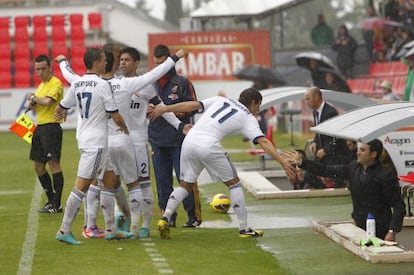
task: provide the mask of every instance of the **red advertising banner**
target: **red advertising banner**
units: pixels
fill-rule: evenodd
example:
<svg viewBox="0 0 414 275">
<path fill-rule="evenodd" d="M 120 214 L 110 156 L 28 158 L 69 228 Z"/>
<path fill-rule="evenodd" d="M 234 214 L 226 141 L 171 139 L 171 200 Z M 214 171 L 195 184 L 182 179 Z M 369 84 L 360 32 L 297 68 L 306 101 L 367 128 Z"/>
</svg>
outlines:
<svg viewBox="0 0 414 275">
<path fill-rule="evenodd" d="M 149 34 L 149 54 L 150 52 L 149 64 L 152 69 L 153 66 L 152 53 L 155 46 L 159 44 L 163 44 L 167 45 L 172 53 L 181 48 L 186 48 L 189 52 L 189 56 L 183 61 L 177 62 L 176 69 L 178 73 L 188 77 L 193 81 L 202 80 L 235 80 L 233 73 L 246 66 L 252 64 L 259 64 L 271 67 L 269 31 L 213 31 L 211 32 L 195 32 L 175 33 Z"/>
</svg>

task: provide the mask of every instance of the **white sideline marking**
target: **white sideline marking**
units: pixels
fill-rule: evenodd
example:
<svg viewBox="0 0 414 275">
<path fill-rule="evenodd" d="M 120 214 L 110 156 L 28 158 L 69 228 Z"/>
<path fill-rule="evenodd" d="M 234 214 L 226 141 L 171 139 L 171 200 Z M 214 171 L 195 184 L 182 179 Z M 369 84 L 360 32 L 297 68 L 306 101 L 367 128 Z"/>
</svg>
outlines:
<svg viewBox="0 0 414 275">
<path fill-rule="evenodd" d="M 142 241 L 149 241 L 144 243 L 144 246 L 146 246 L 145 250 L 151 259 L 154 265 L 157 269 L 159 274 L 170 274 L 174 273 L 172 269 L 169 268 L 169 265 L 167 261 L 158 250 L 159 249 L 155 248 L 155 243 L 151 242 L 151 239 L 146 239 Z"/>
<path fill-rule="evenodd" d="M 36 179 L 35 183 L 35 187 L 28 215 L 27 229 L 25 239 L 23 245 L 21 256 L 17 273 L 19 275 L 31 274 L 35 245 L 37 237 L 38 227 L 38 214 L 37 209 L 39 205 L 41 199 L 41 195 L 43 190 L 40 185 Z"/>
</svg>

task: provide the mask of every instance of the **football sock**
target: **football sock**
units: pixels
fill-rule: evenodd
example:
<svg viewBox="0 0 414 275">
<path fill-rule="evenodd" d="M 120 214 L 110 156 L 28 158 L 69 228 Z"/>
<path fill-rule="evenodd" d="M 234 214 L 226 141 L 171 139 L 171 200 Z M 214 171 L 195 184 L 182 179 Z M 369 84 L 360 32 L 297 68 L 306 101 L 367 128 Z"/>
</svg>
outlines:
<svg viewBox="0 0 414 275">
<path fill-rule="evenodd" d="M 169 222 L 170 221 L 171 215 L 175 212 L 179 205 L 189 194 L 185 188 L 181 187 L 181 186 L 174 189 L 169 198 L 167 204 L 163 217 L 167 218 Z"/>
<path fill-rule="evenodd" d="M 38 178 L 45 192 L 49 203 L 53 203 L 54 197 L 54 191 L 53 191 L 51 179 L 48 173 L 46 173 L 44 174 L 38 177 Z"/>
<path fill-rule="evenodd" d="M 130 216 L 130 212 L 129 208 L 126 194 L 124 188 L 120 185 L 119 187 L 115 189 L 115 195 L 116 201 L 120 211 L 124 213 L 124 215 L 128 217 Z"/>
<path fill-rule="evenodd" d="M 96 185 L 91 184 L 86 195 L 86 203 L 87 207 L 86 211 L 87 215 L 87 228 L 89 228 L 96 225 L 97 214 L 98 214 L 100 202 L 100 197 L 101 187 Z"/>
<path fill-rule="evenodd" d="M 61 228 L 60 230 L 65 234 L 67 234 L 71 232 L 71 226 L 79 210 L 82 200 L 85 195 L 85 193 L 79 190 L 75 189 L 70 193 L 70 194 L 67 200 L 63 218 Z"/>
<path fill-rule="evenodd" d="M 151 184 L 150 180 L 145 180 L 140 183 L 141 190 L 142 194 L 142 199 L 143 201 L 141 207 L 142 208 L 143 222 L 142 227 L 149 229 L 150 229 L 151 226 L 153 202 L 153 193 L 151 188 Z"/>
<path fill-rule="evenodd" d="M 102 210 L 106 226 L 106 230 L 115 231 L 114 216 L 115 194 L 114 196 L 115 189 L 108 189 L 104 187 L 101 192 L 101 198 L 100 196 L 101 202 Z"/>
<path fill-rule="evenodd" d="M 242 187 L 240 182 L 238 182 L 238 183 L 229 187 L 230 193 L 230 197 L 232 205 L 238 219 L 239 225 L 240 230 L 246 230 L 248 229 L 247 222 L 247 211 L 245 203 L 244 195 Z"/>
<path fill-rule="evenodd" d="M 138 231 L 138 225 L 141 213 L 142 194 L 139 186 L 137 186 L 129 189 L 128 193 L 129 195 L 129 206 L 131 214 L 131 231 Z"/>
<path fill-rule="evenodd" d="M 52 174 L 53 180 L 54 197 L 54 205 L 57 209 L 58 208 L 61 206 L 61 200 L 64 183 L 63 173 L 61 172 L 57 172 L 59 173 Z"/>
</svg>

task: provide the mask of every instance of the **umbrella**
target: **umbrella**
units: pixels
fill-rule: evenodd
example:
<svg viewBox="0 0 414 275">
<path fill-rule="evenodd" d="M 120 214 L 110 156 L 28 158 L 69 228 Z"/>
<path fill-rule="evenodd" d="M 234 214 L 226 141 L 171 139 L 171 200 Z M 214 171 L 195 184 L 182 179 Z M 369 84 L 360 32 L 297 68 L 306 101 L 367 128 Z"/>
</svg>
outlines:
<svg viewBox="0 0 414 275">
<path fill-rule="evenodd" d="M 310 61 L 311 59 L 319 61 L 319 68 L 326 68 L 336 70 L 336 67 L 331 60 L 331 59 L 324 55 L 320 53 L 316 52 L 302 52 L 304 53 L 296 54 L 295 58 L 297 65 L 303 67 L 307 69 L 311 69 L 310 66 Z"/>
<path fill-rule="evenodd" d="M 399 22 L 390 20 L 383 17 L 371 17 L 369 18 L 364 20 L 360 22 L 358 26 L 363 29 L 369 30 L 376 29 L 383 29 L 383 28 L 388 26 L 391 27 L 399 27 L 403 26 L 403 24 Z"/>
<path fill-rule="evenodd" d="M 414 40 L 413 40 L 409 42 L 407 42 L 407 43 L 403 45 L 402 49 L 397 53 L 396 57 L 399 58 L 403 57 L 407 54 L 410 49 L 414 47 Z"/>
<path fill-rule="evenodd" d="M 276 72 L 270 68 L 261 65 L 253 64 L 245 67 L 234 73 L 234 76 L 240 79 L 246 80 L 267 82 L 265 83 L 270 84 L 271 84 L 279 86 L 284 85 L 286 82 L 283 77 L 283 76 Z"/>
</svg>

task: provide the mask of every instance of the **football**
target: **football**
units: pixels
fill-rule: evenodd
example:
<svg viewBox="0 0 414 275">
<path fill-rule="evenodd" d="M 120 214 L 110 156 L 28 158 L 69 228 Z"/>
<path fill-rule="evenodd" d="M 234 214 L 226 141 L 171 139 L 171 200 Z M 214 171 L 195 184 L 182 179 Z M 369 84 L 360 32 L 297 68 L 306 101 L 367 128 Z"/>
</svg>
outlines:
<svg viewBox="0 0 414 275">
<path fill-rule="evenodd" d="M 210 206 L 213 210 L 221 213 L 225 213 L 229 210 L 231 203 L 230 199 L 224 194 L 218 193 L 220 194 L 216 194 L 211 201 Z"/>
</svg>

